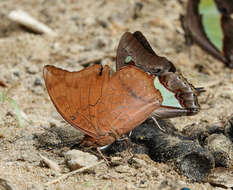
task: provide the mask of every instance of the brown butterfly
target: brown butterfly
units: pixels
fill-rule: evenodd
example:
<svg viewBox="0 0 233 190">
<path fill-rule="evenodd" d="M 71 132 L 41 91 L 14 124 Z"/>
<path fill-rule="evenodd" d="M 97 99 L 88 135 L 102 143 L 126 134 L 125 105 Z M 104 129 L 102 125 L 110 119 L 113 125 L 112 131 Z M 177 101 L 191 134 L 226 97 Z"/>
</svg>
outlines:
<svg viewBox="0 0 233 190">
<path fill-rule="evenodd" d="M 140 31 L 137 31 L 132 34 L 127 32 L 122 36 L 117 50 L 117 56 L 116 69 L 118 70 L 128 65 L 134 65 L 140 68 L 145 71 L 158 76 L 155 81 L 155 86 L 160 92 L 163 99 L 160 107 L 155 110 L 152 115 L 159 118 L 169 118 L 176 117 L 180 116 L 193 115 L 198 113 L 200 109 L 198 102 L 197 95 L 201 92 L 203 92 L 203 88 L 195 88 L 179 73 L 175 72 L 176 70 L 173 64 L 168 60 L 164 57 L 161 57 L 155 54 L 146 38 L 144 36 Z"/>
<path fill-rule="evenodd" d="M 44 67 L 44 79 L 49 95 L 57 110 L 66 121 L 74 127 L 86 133 L 81 145 L 88 146 L 98 147 L 110 144 L 121 137 L 124 134 L 129 132 L 144 121 L 155 109 L 159 108 L 162 102 L 162 97 L 160 91 L 154 87 L 154 76 L 149 74 L 134 66 L 129 65 L 121 69 L 110 76 L 110 70 L 108 66 L 103 67 L 99 63 L 77 72 L 71 72 L 48 65 Z"/>
</svg>

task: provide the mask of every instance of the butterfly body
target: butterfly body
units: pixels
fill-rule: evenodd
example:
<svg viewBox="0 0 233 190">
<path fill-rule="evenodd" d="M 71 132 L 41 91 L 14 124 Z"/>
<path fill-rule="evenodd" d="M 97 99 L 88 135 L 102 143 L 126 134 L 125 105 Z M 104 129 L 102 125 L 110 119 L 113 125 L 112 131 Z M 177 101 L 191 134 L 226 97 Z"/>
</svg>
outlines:
<svg viewBox="0 0 233 190">
<path fill-rule="evenodd" d="M 134 66 L 127 66 L 115 73 L 110 78 L 109 71 L 109 67 L 105 66 L 103 69 L 101 65 L 94 65 L 78 72 L 71 72 L 60 69 L 53 66 L 46 66 L 44 69 L 44 74 L 45 82 L 49 95 L 57 110 L 68 123 L 85 133 L 86 137 L 84 138 L 83 145 L 97 147 L 106 145 L 112 143 L 123 135 L 129 132 L 145 120 L 151 113 L 154 110 L 161 105 L 162 99 L 160 92 L 154 86 L 154 76 L 147 74 L 140 69 Z"/>
</svg>

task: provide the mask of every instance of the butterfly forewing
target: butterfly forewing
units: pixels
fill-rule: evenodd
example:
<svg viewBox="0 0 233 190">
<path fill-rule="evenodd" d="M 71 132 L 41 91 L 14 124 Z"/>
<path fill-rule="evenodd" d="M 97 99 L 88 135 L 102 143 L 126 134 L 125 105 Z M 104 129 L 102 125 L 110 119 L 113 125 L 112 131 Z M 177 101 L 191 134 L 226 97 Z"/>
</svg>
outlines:
<svg viewBox="0 0 233 190">
<path fill-rule="evenodd" d="M 118 139 L 121 135 L 130 131 L 146 119 L 155 108 L 160 106 L 162 99 L 160 92 L 154 88 L 154 77 L 149 75 L 138 68 L 133 66 L 128 66 L 113 74 L 111 78 L 109 76 L 109 67 L 106 66 L 102 69 L 101 65 L 94 65 L 78 72 L 70 72 L 51 66 L 46 66 L 44 69 L 44 76 L 47 89 L 52 100 L 59 113 L 63 116 L 63 118 L 73 126 L 81 130 L 88 135 L 92 137 L 97 145 L 103 145 L 112 143 L 114 139 Z"/>
<path fill-rule="evenodd" d="M 103 87 L 107 84 L 109 75 L 109 70 L 106 66 L 105 72 L 101 75 L 99 74 L 101 70 L 101 65 L 95 65 L 93 66 L 78 72 L 70 72 L 51 66 L 46 66 L 44 69 L 44 76 L 47 89 L 52 100 L 58 111 L 66 121 L 67 121 L 72 125 L 80 129 L 87 134 L 93 137 L 98 133 L 95 123 L 95 106 L 101 97 Z"/>
</svg>

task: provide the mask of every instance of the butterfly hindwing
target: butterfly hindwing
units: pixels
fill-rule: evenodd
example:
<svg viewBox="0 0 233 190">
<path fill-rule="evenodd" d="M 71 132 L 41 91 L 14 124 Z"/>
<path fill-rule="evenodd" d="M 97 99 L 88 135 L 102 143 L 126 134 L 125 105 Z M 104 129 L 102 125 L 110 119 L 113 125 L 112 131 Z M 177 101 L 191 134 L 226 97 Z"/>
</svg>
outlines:
<svg viewBox="0 0 233 190">
<path fill-rule="evenodd" d="M 143 47 L 150 53 L 156 55 L 154 51 L 145 37 L 142 33 L 143 32 L 137 31 L 133 33 L 133 35 L 138 41 L 139 42 L 140 42 Z"/>
<path fill-rule="evenodd" d="M 129 63 L 132 64 L 132 63 L 146 72 L 148 72 L 154 75 L 158 76 L 169 71 L 171 72 L 175 72 L 175 68 L 173 64 L 164 57 L 161 57 L 155 54 L 149 43 L 146 39 L 141 32 L 138 31 L 133 34 L 129 32 L 127 32 L 121 37 L 119 45 L 117 51 L 117 57 L 116 70 L 118 70 L 124 66 L 128 65 L 127 59 L 129 58 L 133 61 Z"/>
</svg>

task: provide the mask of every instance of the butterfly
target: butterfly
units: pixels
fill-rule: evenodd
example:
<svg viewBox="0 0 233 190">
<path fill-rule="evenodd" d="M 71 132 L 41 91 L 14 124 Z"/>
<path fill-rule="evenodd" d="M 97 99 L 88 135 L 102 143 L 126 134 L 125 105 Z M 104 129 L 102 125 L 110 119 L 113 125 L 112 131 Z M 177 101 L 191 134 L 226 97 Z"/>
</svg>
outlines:
<svg viewBox="0 0 233 190">
<path fill-rule="evenodd" d="M 198 45 L 213 56 L 224 63 L 228 67 L 233 68 L 233 19 L 231 15 L 233 14 L 233 0 L 189 0 L 187 7 L 187 13 L 182 22 L 185 33 L 186 40 L 191 40 L 195 41 Z"/>
<path fill-rule="evenodd" d="M 154 87 L 155 76 L 147 73 L 143 71 L 139 68 L 131 65 L 124 67 L 110 76 L 110 68 L 107 66 L 102 67 L 102 64 L 96 64 L 77 72 L 71 72 L 49 65 L 45 66 L 43 73 L 46 87 L 49 95 L 55 107 L 62 117 L 72 126 L 82 131 L 85 135 L 81 145 L 86 146 L 96 147 L 98 148 L 112 143 L 123 135 L 128 133 L 145 120 L 152 112 L 160 107 L 162 102 L 162 97 L 159 89 Z"/>
<path fill-rule="evenodd" d="M 197 97 L 199 93 L 203 91 L 203 88 L 196 88 L 191 84 L 183 77 L 181 73 L 176 72 L 175 66 L 168 60 L 164 57 L 161 57 L 155 54 L 146 38 L 144 36 L 139 30 L 133 33 L 127 32 L 121 37 L 119 45 L 117 51 L 117 55 L 116 70 L 123 68 L 128 65 L 132 65 L 136 66 L 144 71 L 149 73 L 155 76 L 154 86 L 160 91 L 162 98 L 162 103 L 160 107 L 154 110 L 152 115 L 158 118 L 169 118 L 181 116 L 192 115 L 197 114 L 200 110 L 200 108 Z"/>
</svg>

